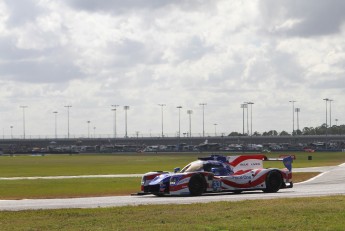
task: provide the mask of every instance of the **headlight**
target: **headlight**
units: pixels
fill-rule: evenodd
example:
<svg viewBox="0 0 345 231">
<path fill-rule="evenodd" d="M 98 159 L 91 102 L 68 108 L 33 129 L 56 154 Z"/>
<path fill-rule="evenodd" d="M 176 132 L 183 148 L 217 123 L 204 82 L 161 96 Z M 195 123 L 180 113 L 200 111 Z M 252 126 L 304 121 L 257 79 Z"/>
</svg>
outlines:
<svg viewBox="0 0 345 231">
<path fill-rule="evenodd" d="M 144 185 L 146 180 L 146 179 L 145 175 L 143 178 L 142 176 L 141 185 Z"/>
</svg>

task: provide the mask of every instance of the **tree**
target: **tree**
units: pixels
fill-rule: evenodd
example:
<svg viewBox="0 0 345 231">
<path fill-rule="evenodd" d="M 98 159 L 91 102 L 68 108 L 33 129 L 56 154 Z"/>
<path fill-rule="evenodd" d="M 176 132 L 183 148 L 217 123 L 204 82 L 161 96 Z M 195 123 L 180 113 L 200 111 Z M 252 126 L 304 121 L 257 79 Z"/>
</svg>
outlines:
<svg viewBox="0 0 345 231">
<path fill-rule="evenodd" d="M 242 134 L 237 132 L 232 132 L 227 136 L 242 136 Z"/>
<path fill-rule="evenodd" d="M 291 135 L 287 132 L 285 131 L 281 131 L 283 132 L 280 132 L 279 136 L 286 136 Z"/>
</svg>

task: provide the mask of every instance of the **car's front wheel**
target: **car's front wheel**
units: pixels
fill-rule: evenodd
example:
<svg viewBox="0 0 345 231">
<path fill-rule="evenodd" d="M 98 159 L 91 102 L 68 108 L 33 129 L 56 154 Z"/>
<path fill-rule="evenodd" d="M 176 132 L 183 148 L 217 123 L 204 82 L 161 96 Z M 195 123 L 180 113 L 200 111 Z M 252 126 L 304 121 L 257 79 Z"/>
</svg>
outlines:
<svg viewBox="0 0 345 231">
<path fill-rule="evenodd" d="M 205 189 L 205 185 L 203 176 L 199 174 L 196 174 L 191 177 L 188 185 L 190 193 L 193 196 L 199 196 L 203 193 Z"/>
</svg>

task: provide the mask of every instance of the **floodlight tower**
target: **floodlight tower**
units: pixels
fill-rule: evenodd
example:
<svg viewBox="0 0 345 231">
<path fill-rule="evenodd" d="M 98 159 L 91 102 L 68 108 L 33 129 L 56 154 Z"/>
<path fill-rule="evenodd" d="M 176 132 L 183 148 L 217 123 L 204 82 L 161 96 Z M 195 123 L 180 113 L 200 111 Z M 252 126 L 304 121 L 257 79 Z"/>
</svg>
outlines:
<svg viewBox="0 0 345 231">
<path fill-rule="evenodd" d="M 189 115 L 189 137 L 193 136 L 192 135 L 191 132 L 191 116 L 193 112 L 192 110 L 187 110 L 187 114 Z"/>
<path fill-rule="evenodd" d="M 59 112 L 55 111 L 53 112 L 55 115 L 55 139 L 57 139 L 57 113 Z"/>
<path fill-rule="evenodd" d="M 217 131 L 216 126 L 219 124 L 215 123 L 214 122 L 215 130 L 215 138 L 217 135 Z"/>
<path fill-rule="evenodd" d="M 127 129 L 127 111 L 131 108 L 128 106 L 124 106 L 125 114 L 125 138 L 128 138 Z"/>
<path fill-rule="evenodd" d="M 244 120 L 244 113 L 245 107 L 246 109 L 248 105 L 246 104 L 241 104 L 241 108 L 243 109 L 243 137 L 245 133 L 244 130 L 245 130 L 245 126 L 244 123 L 245 125 Z"/>
<path fill-rule="evenodd" d="M 299 116 L 300 108 L 295 108 L 295 110 L 297 117 L 297 131 L 299 131 Z"/>
<path fill-rule="evenodd" d="M 293 137 L 295 132 L 294 127 L 294 114 L 295 110 L 294 107 L 294 103 L 298 101 L 292 100 L 288 102 L 292 103 L 292 116 L 293 114 L 292 123 L 292 129 L 293 127 L 292 131 L 292 135 Z"/>
<path fill-rule="evenodd" d="M 203 137 L 205 137 L 205 133 L 204 124 L 204 109 L 207 104 L 205 103 L 201 103 L 198 105 L 202 106 L 203 111 L 202 109 L 203 113 Z"/>
<path fill-rule="evenodd" d="M 181 128 L 180 124 L 181 126 L 180 115 L 180 114 L 182 106 L 177 106 L 177 107 L 179 111 L 179 128 L 178 136 L 180 139 L 181 129 L 180 128 Z"/>
<path fill-rule="evenodd" d="M 113 130 L 114 134 L 114 138 L 116 138 L 117 134 L 116 119 L 116 111 L 117 109 L 116 108 L 120 105 L 110 105 L 114 108 L 110 110 L 114 111 L 114 132 Z"/>
<path fill-rule="evenodd" d="M 251 102 L 244 102 L 249 105 L 250 105 L 250 112 L 251 116 L 250 117 L 251 128 L 251 132 L 250 133 L 252 137 L 252 105 L 255 103 Z"/>
<path fill-rule="evenodd" d="M 164 137 L 163 124 L 163 107 L 167 105 L 164 104 L 158 104 L 161 108 L 161 130 L 162 128 L 161 132 L 162 134 L 161 133 L 162 139 Z"/>
<path fill-rule="evenodd" d="M 72 106 L 70 105 L 65 105 L 67 106 L 63 106 L 67 108 L 67 124 L 68 130 L 67 137 L 69 140 L 70 136 L 70 128 L 69 115 L 69 111 Z"/>
<path fill-rule="evenodd" d="M 327 115 L 327 104 L 329 100 L 328 98 L 324 98 L 323 100 L 325 101 L 326 105 L 326 136 L 327 134 L 327 127 L 328 129 L 327 122 L 328 122 Z"/>
<path fill-rule="evenodd" d="M 331 99 L 329 99 L 330 109 L 330 113 L 329 111 L 330 117 L 329 121 L 330 119 L 330 127 L 329 125 L 330 129 L 332 127 L 332 123 L 331 120 L 332 122 L 331 116 L 332 118 L 332 101 L 335 101 Z"/>
<path fill-rule="evenodd" d="M 90 138 L 90 122 L 92 122 L 88 120 L 87 122 L 88 126 L 88 138 Z"/>
<path fill-rule="evenodd" d="M 26 132 L 25 134 L 26 131 L 25 130 L 25 108 L 29 107 L 27 106 L 20 106 L 21 109 L 22 107 L 23 115 L 23 139 L 25 139 Z"/>
</svg>

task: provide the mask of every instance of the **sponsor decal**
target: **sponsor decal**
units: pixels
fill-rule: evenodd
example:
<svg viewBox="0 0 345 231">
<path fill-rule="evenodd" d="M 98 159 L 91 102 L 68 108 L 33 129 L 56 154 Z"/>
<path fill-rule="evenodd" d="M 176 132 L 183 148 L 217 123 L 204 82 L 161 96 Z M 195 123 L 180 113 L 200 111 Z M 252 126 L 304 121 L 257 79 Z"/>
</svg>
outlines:
<svg viewBox="0 0 345 231">
<path fill-rule="evenodd" d="M 213 181 L 212 184 L 213 191 L 221 191 L 221 186 L 222 188 L 221 184 L 221 181 Z"/>
<path fill-rule="evenodd" d="M 232 176 L 228 177 L 228 179 L 239 180 L 244 180 L 253 178 L 249 175 L 242 175 L 240 176 Z"/>
</svg>

